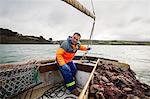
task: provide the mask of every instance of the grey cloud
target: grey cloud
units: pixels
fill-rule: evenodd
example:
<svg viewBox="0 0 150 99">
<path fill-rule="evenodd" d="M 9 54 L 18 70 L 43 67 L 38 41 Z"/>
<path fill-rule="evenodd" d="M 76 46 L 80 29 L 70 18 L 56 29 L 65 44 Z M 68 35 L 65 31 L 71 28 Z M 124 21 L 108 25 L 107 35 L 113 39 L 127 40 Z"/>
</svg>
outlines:
<svg viewBox="0 0 150 99">
<path fill-rule="evenodd" d="M 72 34 L 74 32 L 81 32 L 82 34 L 82 38 L 84 39 L 88 39 L 89 37 L 92 25 L 92 20 L 88 17 L 83 14 L 79 11 L 75 9 L 71 6 L 65 3 L 60 0 L 0 0 L 0 27 L 4 28 L 8 28 L 23 34 L 26 35 L 33 35 L 37 36 L 42 35 L 47 38 L 47 37 L 51 37 L 55 39 L 66 39 L 67 36 Z M 93 37 L 93 39 L 114 39 L 139 40 L 148 40 L 150 41 L 150 1 L 148 0 L 120 0 L 122 1 L 116 0 L 94 0 L 94 4 L 96 15 L 96 23 L 94 32 Z M 83 4 L 89 9 L 91 10 L 91 5 L 89 1 L 85 0 L 79 0 Z"/>
<path fill-rule="evenodd" d="M 132 19 L 131 19 L 130 23 L 135 23 L 140 21 L 144 18 L 140 17 L 136 17 Z"/>
</svg>

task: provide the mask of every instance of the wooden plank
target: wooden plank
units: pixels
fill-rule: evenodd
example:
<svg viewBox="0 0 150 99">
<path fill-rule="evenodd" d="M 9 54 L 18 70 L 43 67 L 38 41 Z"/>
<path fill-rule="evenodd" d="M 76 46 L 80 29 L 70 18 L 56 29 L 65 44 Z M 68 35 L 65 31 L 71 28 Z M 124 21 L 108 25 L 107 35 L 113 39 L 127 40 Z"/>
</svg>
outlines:
<svg viewBox="0 0 150 99">
<path fill-rule="evenodd" d="M 77 69 L 81 71 L 83 71 L 91 73 L 94 67 L 95 66 L 90 66 L 86 64 L 80 64 L 82 63 L 78 64 L 80 63 L 76 63 Z"/>
<path fill-rule="evenodd" d="M 39 68 L 40 73 L 44 73 L 45 72 L 58 70 L 58 68 L 57 63 L 52 63 L 48 64 L 36 64 L 41 66 Z M 75 63 L 77 67 L 78 70 L 88 72 L 92 72 L 92 71 L 94 67 L 95 66 L 91 66 L 86 64 L 80 64 L 82 63 L 78 64 L 80 63 Z"/>
<path fill-rule="evenodd" d="M 88 99 L 89 90 L 89 86 L 88 85 L 87 91 L 86 91 L 84 96 L 83 99 Z"/>
<path fill-rule="evenodd" d="M 56 63 L 52 63 L 48 64 L 38 64 L 40 65 L 39 69 L 40 73 L 44 73 L 45 72 L 58 70 L 58 67 Z"/>
<path fill-rule="evenodd" d="M 0 69 L 2 70 L 6 70 L 16 68 L 18 65 L 20 67 L 26 65 L 35 64 L 38 68 L 40 72 L 40 73 L 44 73 L 45 72 L 58 70 L 58 68 L 57 64 L 54 59 L 45 59 L 43 60 L 31 60 L 27 62 L 22 62 L 10 64 L 0 64 Z M 94 66 L 89 65 L 84 63 L 75 63 L 77 67 L 77 69 L 83 71 L 88 72 L 92 72 Z M 90 58 L 92 59 L 88 61 L 96 60 L 94 58 Z"/>
<path fill-rule="evenodd" d="M 54 63 L 55 61 L 55 59 L 53 59 L 47 58 L 49 59 L 39 60 L 32 60 L 23 62 L 9 63 L 4 64 L 0 64 L 0 70 L 5 70 L 17 68 L 17 65 L 19 67 L 27 65 L 35 64 L 36 65 L 41 64 L 41 65 L 50 63 Z"/>
<path fill-rule="evenodd" d="M 97 59 L 107 60 L 112 61 L 118 62 L 118 60 L 109 59 L 100 57 L 94 56 L 86 56 L 86 60 L 93 61 L 97 61 Z M 79 60 L 83 57 L 81 56 L 76 56 L 75 55 L 74 60 Z"/>
<path fill-rule="evenodd" d="M 89 78 L 84 87 L 78 98 L 79 99 L 84 99 L 84 97 L 90 82 L 92 78 L 96 68 L 99 62 L 99 60 L 98 58 L 97 62 L 94 67 L 91 73 Z"/>
</svg>

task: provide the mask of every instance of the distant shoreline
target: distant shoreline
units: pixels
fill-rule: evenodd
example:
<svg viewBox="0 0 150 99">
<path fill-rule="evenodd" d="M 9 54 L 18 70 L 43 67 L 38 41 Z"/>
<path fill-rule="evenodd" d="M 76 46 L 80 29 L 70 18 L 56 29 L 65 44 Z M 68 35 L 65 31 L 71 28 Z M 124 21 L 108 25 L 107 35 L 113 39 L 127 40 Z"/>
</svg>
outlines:
<svg viewBox="0 0 150 99">
<path fill-rule="evenodd" d="M 92 45 L 133 45 L 137 46 L 135 45 L 141 46 L 139 45 L 144 46 L 142 45 L 146 46 L 150 46 L 150 42 L 145 42 L 137 43 L 135 40 L 134 42 L 132 41 L 133 42 L 127 41 L 131 43 L 128 43 L 121 41 L 122 42 L 118 41 L 114 42 L 116 43 L 109 41 L 101 41 L 104 42 L 99 44 L 97 41 L 97 43 L 89 44 Z M 42 44 L 40 45 L 44 44 L 48 45 L 46 44 L 53 45 L 59 45 L 59 42 L 61 41 L 53 41 L 51 42 L 46 43 L 48 42 L 44 43 L 46 42 L 35 43 L 37 42 L 31 43 L 33 42 L 27 43 L 18 43 L 20 42 L 16 43 L 12 43 L 14 42 L 10 43 L 0 43 L 1 44 Z M 81 44 L 84 45 L 88 45 L 89 43 L 82 41 L 81 40 Z M 101 42 L 100 39 L 99 42 Z M 93 41 L 92 40 L 92 42 L 93 42 Z"/>
<path fill-rule="evenodd" d="M 51 38 L 48 39 L 50 40 L 46 40 L 43 36 L 36 37 L 38 36 L 25 36 L 16 32 L 13 32 L 12 30 L 0 28 L 0 44 L 59 44 L 63 41 L 65 40 L 52 41 L 54 40 Z M 81 41 L 81 44 L 88 45 L 88 44 L 95 45 L 145 45 L 149 46 L 150 45 L 150 41 L 127 41 L 123 40 L 125 41 L 121 40 L 90 40 L 92 41 L 81 39 L 83 40 L 79 40 Z"/>
</svg>

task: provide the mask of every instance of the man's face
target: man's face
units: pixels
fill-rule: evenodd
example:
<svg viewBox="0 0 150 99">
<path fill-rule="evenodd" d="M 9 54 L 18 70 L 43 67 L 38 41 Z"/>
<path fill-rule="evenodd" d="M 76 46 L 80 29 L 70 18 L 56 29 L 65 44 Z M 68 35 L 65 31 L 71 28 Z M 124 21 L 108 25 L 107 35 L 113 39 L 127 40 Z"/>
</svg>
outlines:
<svg viewBox="0 0 150 99">
<path fill-rule="evenodd" d="M 74 44 L 78 44 L 76 43 L 80 40 L 80 36 L 76 34 L 72 36 L 72 43 Z"/>
</svg>

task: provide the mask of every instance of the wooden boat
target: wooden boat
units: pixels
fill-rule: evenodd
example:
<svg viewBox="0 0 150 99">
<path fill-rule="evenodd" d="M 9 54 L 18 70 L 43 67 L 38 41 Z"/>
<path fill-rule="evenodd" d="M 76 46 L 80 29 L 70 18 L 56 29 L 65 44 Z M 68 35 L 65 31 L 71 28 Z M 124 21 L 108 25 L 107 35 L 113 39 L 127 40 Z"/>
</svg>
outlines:
<svg viewBox="0 0 150 99">
<path fill-rule="evenodd" d="M 12 64 L 1 64 L 0 67 L 0 75 L 1 73 L 0 80 L 0 88 L 1 86 L 0 93 L 0 98 L 13 98 L 30 99 L 49 99 L 53 98 L 56 99 L 60 99 L 59 97 L 61 96 L 61 99 L 66 99 L 66 98 L 70 97 L 82 99 L 88 99 L 89 97 L 89 88 L 92 80 L 94 76 L 94 72 L 95 72 L 98 65 L 100 64 L 109 65 L 107 64 L 112 64 L 115 66 L 124 70 L 126 70 L 130 69 L 129 65 L 124 63 L 121 63 L 116 60 L 107 59 L 103 58 L 87 56 L 86 59 L 82 59 L 81 61 L 81 56 L 76 56 L 73 61 L 74 61 L 77 67 L 78 71 L 76 76 L 76 80 L 79 88 L 80 88 L 81 92 L 79 97 L 77 97 L 68 92 L 63 84 L 63 79 L 60 73 L 59 73 L 57 64 L 54 59 L 37 60 L 33 60 L 28 62 Z M 26 69 L 32 67 L 33 65 L 37 67 L 34 69 L 39 71 L 39 77 L 38 81 L 30 84 L 25 84 L 26 86 L 15 93 L 15 85 L 20 86 L 21 83 L 22 87 L 24 83 L 28 82 L 27 79 L 23 79 L 27 81 L 22 82 L 23 77 L 24 77 L 28 76 L 29 72 L 27 74 L 22 70 L 28 70 L 33 73 L 32 69 Z M 56 89 L 50 92 L 50 90 L 55 87 L 62 87 L 60 93 L 57 92 L 60 92 Z M 14 73 L 18 74 L 18 76 L 12 76 L 10 75 Z M 32 73 L 31 73 L 31 77 L 33 80 L 35 76 L 32 75 Z M 17 84 L 18 80 L 20 83 Z M 36 73 L 33 75 L 37 75 Z M 21 76 L 20 77 L 20 78 L 17 77 Z M 5 78 L 8 77 L 8 79 Z M 19 69 L 17 68 L 20 67 Z M 14 72 L 15 71 L 16 71 L 15 73 Z"/>
<path fill-rule="evenodd" d="M 114 98 L 114 95 L 118 95 L 113 93 L 118 91 L 119 95 L 123 95 L 122 97 L 118 99 L 131 99 L 136 98 L 136 99 L 140 98 L 149 99 L 150 97 L 150 86 L 140 83 L 134 76 L 134 72 L 132 71 L 131 70 L 129 65 L 124 63 L 120 63 L 120 62 L 116 60 L 108 59 L 97 57 L 85 56 L 87 57 L 82 58 L 82 56 L 76 56 L 73 60 L 77 67 L 78 71 L 76 76 L 76 80 L 77 84 L 81 91 L 80 95 L 78 97 L 73 95 L 67 91 L 63 83 L 63 79 L 61 75 L 58 70 L 58 66 L 54 59 L 34 60 L 27 62 L 11 64 L 0 64 L 0 99 L 10 98 L 11 99 L 15 98 L 24 99 L 52 99 L 50 98 L 57 99 L 65 99 L 70 98 L 77 99 L 75 98 L 82 99 L 96 99 L 94 98 L 101 99 L 116 99 L 118 98 Z M 69 4 L 79 10 L 93 19 L 93 26 L 91 31 L 90 40 L 92 35 L 94 29 L 95 21 L 95 14 L 93 9 L 93 13 L 92 13 L 88 10 L 76 0 L 61 0 Z M 127 75 L 130 79 L 130 76 L 134 78 L 135 83 L 133 83 L 128 79 L 122 76 L 111 76 L 109 79 L 99 72 L 98 69 L 103 70 L 104 75 L 105 74 L 105 70 L 109 70 L 110 68 L 115 70 L 117 75 L 125 73 L 123 71 L 127 72 L 130 71 L 131 75 L 129 76 Z M 126 84 L 127 86 L 134 85 L 133 89 L 126 87 L 123 90 L 126 94 L 121 93 L 121 89 L 117 90 L 116 86 L 118 86 L 118 82 L 123 82 L 122 86 L 123 85 Z M 110 95 L 110 97 L 105 96 L 105 88 L 106 89 L 112 89 L 106 95 Z M 136 84 L 138 87 L 137 91 L 135 91 L 135 94 L 130 91 L 132 91 L 136 90 Z M 96 78 L 97 77 L 100 79 L 95 80 L 97 83 L 95 84 L 94 79 Z M 114 71 L 110 71 L 109 72 L 110 76 L 111 72 L 114 73 Z M 118 73 L 121 69 L 122 72 Z M 138 95 L 139 96 L 134 96 L 134 95 Z M 112 66 L 114 67 L 110 67 L 110 65 Z M 100 85 L 103 84 L 103 86 Z M 118 78 L 121 77 L 123 78 Z"/>
<path fill-rule="evenodd" d="M 32 97 L 30 98 L 34 99 L 40 97 L 43 93 L 46 90 L 53 85 L 54 85 L 63 81 L 62 77 L 58 71 L 57 68 L 58 70 L 57 64 L 54 59 L 47 59 L 43 60 L 33 60 L 26 62 L 21 63 L 7 64 L 0 64 L 0 88 L 1 86 L 0 93 L 0 98 L 5 98 L 19 97 L 19 94 L 22 93 L 29 91 L 31 90 L 28 90 L 34 88 Z M 14 91 L 13 92 L 9 91 L 7 87 L 14 88 L 12 90 L 16 90 L 15 89 L 15 87 L 10 87 L 13 82 L 14 86 L 18 83 L 16 82 L 18 81 L 23 81 L 20 79 L 22 79 L 21 77 L 17 79 L 17 75 L 19 75 L 21 71 L 23 75 L 25 76 L 28 74 L 23 74 L 25 69 L 28 68 L 33 67 L 31 66 L 35 65 L 39 72 L 40 76 L 40 81 L 30 86 L 26 86 L 23 90 L 21 89 L 17 89 L 21 91 L 19 91 L 15 93 Z M 92 70 L 93 67 L 87 65 L 79 64 L 81 63 L 76 63 L 79 70 L 85 72 L 87 72 L 87 76 L 88 74 L 89 75 Z M 86 79 L 88 79 L 88 76 L 87 77 L 86 75 Z M 87 80 L 84 80 L 84 84 L 85 82 Z M 30 71 L 28 72 L 33 72 L 31 71 Z M 10 94 L 7 93 L 11 92 L 10 93 Z M 23 97 L 23 95 L 20 96 Z M 16 71 L 15 73 L 13 72 Z M 18 84 L 22 84 L 20 83 L 19 83 Z M 29 70 L 31 69 L 27 69 Z M 28 80 L 27 78 L 26 80 Z M 29 83 L 28 85 L 30 85 Z M 80 72 L 79 73 L 80 75 Z M 9 78 L 6 78 L 7 77 Z"/>
</svg>

